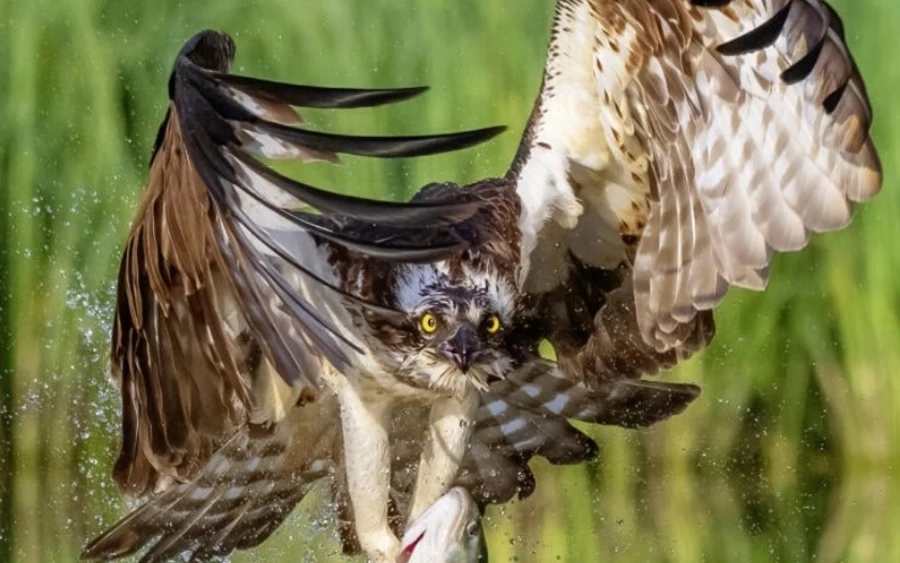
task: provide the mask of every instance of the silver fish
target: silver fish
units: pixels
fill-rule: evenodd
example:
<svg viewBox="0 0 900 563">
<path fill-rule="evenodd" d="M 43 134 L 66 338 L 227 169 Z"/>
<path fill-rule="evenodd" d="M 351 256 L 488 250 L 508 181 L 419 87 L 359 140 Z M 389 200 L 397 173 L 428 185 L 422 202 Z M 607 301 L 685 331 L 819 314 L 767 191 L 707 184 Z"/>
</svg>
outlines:
<svg viewBox="0 0 900 563">
<path fill-rule="evenodd" d="M 401 541 L 401 552 L 397 559 L 397 563 L 487 563 L 487 554 L 480 523 L 481 515 L 479 509 L 467 491 L 460 487 L 454 487 L 446 493 L 409 526 Z"/>
</svg>

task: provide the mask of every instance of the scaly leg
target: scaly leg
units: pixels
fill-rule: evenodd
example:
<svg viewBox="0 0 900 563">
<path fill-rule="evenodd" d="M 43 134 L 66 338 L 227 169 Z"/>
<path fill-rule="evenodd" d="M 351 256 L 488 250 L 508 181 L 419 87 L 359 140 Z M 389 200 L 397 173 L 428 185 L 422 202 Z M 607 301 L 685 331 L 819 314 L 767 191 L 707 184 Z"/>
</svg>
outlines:
<svg viewBox="0 0 900 563">
<path fill-rule="evenodd" d="M 464 457 L 474 424 L 474 417 L 478 406 L 479 398 L 477 390 L 470 386 L 462 397 L 455 397 L 442 398 L 433 403 L 430 413 L 428 433 L 419 465 L 414 495 L 407 523 L 414 521 L 452 486 Z"/>
<path fill-rule="evenodd" d="M 387 513 L 390 485 L 390 461 L 388 427 L 390 401 L 374 397 L 361 397 L 358 390 L 347 384 L 339 392 L 348 488 L 353 510 L 355 526 L 359 541 L 369 560 L 375 562 L 394 562 L 399 552 L 400 542 L 389 526 Z"/>
</svg>

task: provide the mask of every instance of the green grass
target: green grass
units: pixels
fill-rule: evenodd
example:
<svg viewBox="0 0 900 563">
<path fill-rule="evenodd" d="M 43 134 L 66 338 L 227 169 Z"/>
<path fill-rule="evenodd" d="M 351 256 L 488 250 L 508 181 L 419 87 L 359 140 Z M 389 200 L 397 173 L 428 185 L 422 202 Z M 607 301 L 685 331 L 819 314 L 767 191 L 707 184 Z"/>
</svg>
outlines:
<svg viewBox="0 0 900 563">
<path fill-rule="evenodd" d="M 163 112 L 167 74 L 178 47 L 197 30 L 209 27 L 230 31 L 239 43 L 237 70 L 247 74 L 327 85 L 364 86 L 431 85 L 428 96 L 396 107 L 310 115 L 313 124 L 337 131 L 384 133 L 423 132 L 505 124 L 512 130 L 492 144 L 458 154 L 392 163 L 347 159 L 347 166 L 295 167 L 291 172 L 317 185 L 381 197 L 406 198 L 425 181 L 466 181 L 505 172 L 539 84 L 553 3 L 549 0 L 493 1 L 335 0 L 123 3 L 109 0 L 0 0 L 0 346 L 0 562 L 74 561 L 80 543 L 126 511 L 107 475 L 118 433 L 116 392 L 107 381 L 107 344 L 115 270 L 128 223 L 145 176 L 150 147 Z M 489 512 L 488 529 L 492 561 L 881 561 L 900 560 L 900 421 L 900 284 L 893 278 L 900 267 L 897 166 L 900 161 L 900 123 L 892 106 L 900 80 L 900 65 L 894 63 L 900 7 L 894 0 L 836 0 L 875 107 L 875 133 L 886 171 L 885 190 L 873 203 L 861 207 L 849 230 L 817 239 L 804 253 L 777 258 L 772 282 L 764 295 L 734 290 L 718 315 L 719 331 L 714 347 L 670 377 L 702 382 L 705 394 L 686 413 L 648 432 L 591 429 L 602 445 L 601 459 L 586 467 L 550 468 L 538 463 L 538 493 L 528 500 Z M 321 524 L 321 505 L 309 502 L 262 549 L 235 557 L 239 561 L 313 560 L 336 549 L 332 532 Z"/>
</svg>

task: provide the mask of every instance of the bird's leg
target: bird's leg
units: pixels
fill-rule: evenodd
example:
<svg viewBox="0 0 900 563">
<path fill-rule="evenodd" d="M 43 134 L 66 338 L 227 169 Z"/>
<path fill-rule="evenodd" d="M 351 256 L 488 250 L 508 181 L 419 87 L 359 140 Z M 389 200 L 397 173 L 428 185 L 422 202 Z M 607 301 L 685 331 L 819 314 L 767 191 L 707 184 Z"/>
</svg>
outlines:
<svg viewBox="0 0 900 563">
<path fill-rule="evenodd" d="M 479 398 L 478 391 L 469 385 L 464 395 L 438 399 L 432 405 L 427 436 L 418 469 L 416 485 L 410 512 L 407 522 L 414 521 L 452 486 L 461 465 L 473 428 Z"/>
<path fill-rule="evenodd" d="M 390 460 L 388 426 L 390 401 L 380 397 L 360 397 L 360 390 L 351 385 L 346 385 L 339 393 L 348 487 L 358 539 L 369 560 L 375 562 L 394 562 L 399 552 L 399 541 L 390 528 L 387 514 L 390 485 Z"/>
</svg>

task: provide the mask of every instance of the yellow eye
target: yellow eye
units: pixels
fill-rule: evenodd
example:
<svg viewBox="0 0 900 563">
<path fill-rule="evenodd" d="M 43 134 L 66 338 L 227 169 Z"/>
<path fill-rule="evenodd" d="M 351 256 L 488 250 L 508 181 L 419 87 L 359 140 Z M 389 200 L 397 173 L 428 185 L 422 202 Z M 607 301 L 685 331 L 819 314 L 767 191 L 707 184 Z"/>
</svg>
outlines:
<svg viewBox="0 0 900 563">
<path fill-rule="evenodd" d="M 501 322 L 499 317 L 495 314 L 488 317 L 484 326 L 489 334 L 495 334 L 500 330 L 501 326 Z"/>
<path fill-rule="evenodd" d="M 432 313 L 426 312 L 421 316 L 420 321 L 420 326 L 423 332 L 429 334 L 433 333 L 437 330 L 438 326 L 438 320 Z"/>
</svg>

